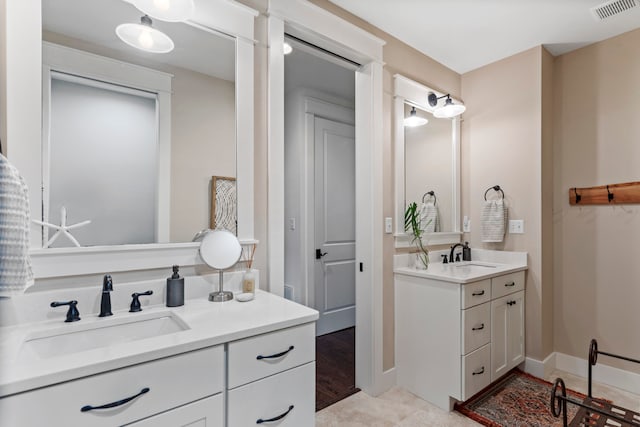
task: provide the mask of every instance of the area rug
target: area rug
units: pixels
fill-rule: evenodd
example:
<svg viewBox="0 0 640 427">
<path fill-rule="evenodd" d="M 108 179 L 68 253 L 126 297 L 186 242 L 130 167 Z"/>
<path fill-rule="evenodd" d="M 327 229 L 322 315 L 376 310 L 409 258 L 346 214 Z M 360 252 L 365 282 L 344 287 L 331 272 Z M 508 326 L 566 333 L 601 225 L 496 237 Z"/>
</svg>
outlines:
<svg viewBox="0 0 640 427">
<path fill-rule="evenodd" d="M 483 425 L 491 427 L 562 427 L 562 417 L 556 419 L 552 414 L 550 408 L 551 391 L 553 384 L 516 369 L 507 374 L 504 378 L 472 398 L 468 401 L 454 406 L 457 411 Z M 572 420 L 579 408 L 574 405 L 568 405 L 568 419 Z M 567 390 L 567 394 L 581 401 L 586 396 L 571 390 Z"/>
</svg>

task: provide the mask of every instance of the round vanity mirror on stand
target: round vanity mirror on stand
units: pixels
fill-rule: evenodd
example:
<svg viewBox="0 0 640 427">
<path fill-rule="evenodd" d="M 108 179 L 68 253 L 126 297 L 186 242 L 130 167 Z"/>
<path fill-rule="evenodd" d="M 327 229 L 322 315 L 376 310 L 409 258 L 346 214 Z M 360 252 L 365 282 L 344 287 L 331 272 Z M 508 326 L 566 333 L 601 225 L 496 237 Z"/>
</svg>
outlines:
<svg viewBox="0 0 640 427">
<path fill-rule="evenodd" d="M 202 240 L 200 248 L 200 255 L 204 262 L 211 267 L 219 271 L 219 280 L 218 291 L 209 294 L 209 301 L 218 302 L 227 301 L 233 299 L 233 292 L 223 290 L 223 271 L 235 265 L 240 259 L 242 248 L 236 236 L 227 230 L 214 230 L 206 233 Z"/>
</svg>

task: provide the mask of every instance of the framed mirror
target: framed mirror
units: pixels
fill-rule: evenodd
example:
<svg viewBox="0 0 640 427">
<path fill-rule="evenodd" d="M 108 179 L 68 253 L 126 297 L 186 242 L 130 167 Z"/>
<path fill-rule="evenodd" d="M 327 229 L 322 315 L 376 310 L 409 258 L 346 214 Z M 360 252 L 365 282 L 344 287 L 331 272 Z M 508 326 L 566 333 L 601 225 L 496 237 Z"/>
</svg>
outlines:
<svg viewBox="0 0 640 427">
<path fill-rule="evenodd" d="M 429 205 L 429 219 L 426 225 L 426 243 L 432 245 L 456 243 L 460 241 L 460 121 L 459 116 L 452 119 L 434 117 L 432 113 L 434 109 L 428 102 L 429 93 L 435 93 L 439 98 L 443 94 L 400 75 L 394 75 L 394 118 L 396 219 L 395 238 L 397 247 L 408 247 L 411 238 L 404 231 L 404 213 L 409 203 L 416 202 L 418 206 Z M 405 118 L 415 116 L 416 121 L 423 119 L 420 126 L 405 126 Z"/>
<path fill-rule="evenodd" d="M 42 1 L 25 0 L 33 7 L 42 7 L 42 18 L 23 23 L 35 31 L 42 31 L 42 39 L 31 47 L 43 57 L 41 82 L 28 81 L 30 87 L 41 87 L 42 111 L 25 113 L 24 120 L 42 124 L 41 140 L 20 142 L 21 150 L 10 151 L 9 158 L 20 169 L 29 187 L 33 219 L 55 225 L 87 223 L 70 231 L 81 247 L 61 235 L 52 242 L 55 231 L 33 224 L 31 231 L 31 252 L 36 279 L 89 274 L 99 271 L 123 271 L 149 269 L 176 263 L 191 265 L 200 264 L 193 236 L 210 225 L 212 175 L 234 177 L 237 185 L 235 226 L 241 243 L 253 243 L 253 113 L 253 59 L 253 22 L 258 12 L 232 0 L 195 0 L 195 15 L 185 22 L 169 22 L 153 19 L 151 26 L 172 38 L 173 50 L 160 54 L 134 48 L 117 37 L 115 28 L 124 23 L 140 23 L 144 14 L 128 0 L 70 0 Z M 29 75 L 11 77 L 18 86 L 25 86 Z"/>
</svg>

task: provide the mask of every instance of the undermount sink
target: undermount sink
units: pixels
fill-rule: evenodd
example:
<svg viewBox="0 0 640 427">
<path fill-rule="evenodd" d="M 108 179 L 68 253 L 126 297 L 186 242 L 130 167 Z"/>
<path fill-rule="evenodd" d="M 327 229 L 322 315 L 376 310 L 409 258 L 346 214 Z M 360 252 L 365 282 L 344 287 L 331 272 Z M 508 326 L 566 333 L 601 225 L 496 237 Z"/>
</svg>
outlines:
<svg viewBox="0 0 640 427">
<path fill-rule="evenodd" d="M 497 267 L 496 265 L 468 262 L 468 263 L 457 265 L 456 266 L 457 268 L 474 267 L 492 268 L 496 268 Z"/>
<path fill-rule="evenodd" d="M 136 341 L 174 333 L 189 329 L 187 324 L 171 312 L 164 311 L 120 318 L 99 319 L 90 323 L 81 324 L 81 322 L 52 329 L 37 331 L 28 335 L 21 346 L 19 358 L 45 359 L 123 343 Z"/>
</svg>

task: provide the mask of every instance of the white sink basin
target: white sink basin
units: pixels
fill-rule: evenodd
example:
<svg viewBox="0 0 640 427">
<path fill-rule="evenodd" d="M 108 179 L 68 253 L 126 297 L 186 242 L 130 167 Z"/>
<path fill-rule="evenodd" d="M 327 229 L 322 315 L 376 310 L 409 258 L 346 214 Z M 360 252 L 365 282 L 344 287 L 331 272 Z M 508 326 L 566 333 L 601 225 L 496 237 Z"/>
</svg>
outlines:
<svg viewBox="0 0 640 427">
<path fill-rule="evenodd" d="M 28 335 L 21 346 L 19 358 L 40 359 L 45 359 L 88 350 L 175 333 L 189 329 L 187 324 L 171 312 L 164 311 L 154 313 L 134 315 L 128 315 L 122 318 L 117 318 L 117 313 L 113 318 L 99 319 L 82 325 L 82 321 L 50 329 L 37 331 Z"/>
</svg>

